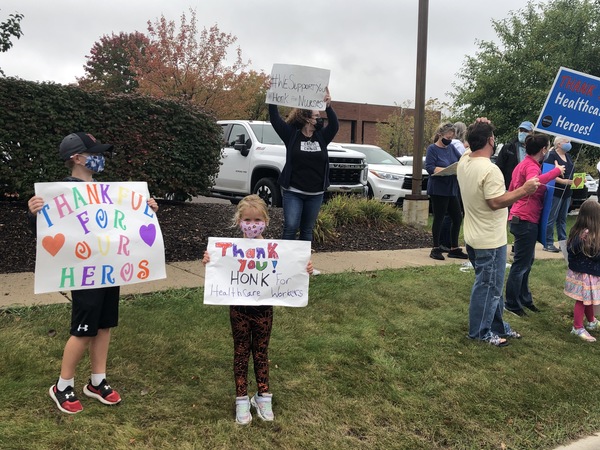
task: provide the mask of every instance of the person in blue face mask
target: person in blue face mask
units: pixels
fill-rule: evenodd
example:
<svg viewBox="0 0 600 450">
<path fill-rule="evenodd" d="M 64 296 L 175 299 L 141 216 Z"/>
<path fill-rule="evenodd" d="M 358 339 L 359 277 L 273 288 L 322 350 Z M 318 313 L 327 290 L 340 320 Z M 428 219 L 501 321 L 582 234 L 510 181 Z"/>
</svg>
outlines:
<svg viewBox="0 0 600 450">
<path fill-rule="evenodd" d="M 566 224 L 569 207 L 571 200 L 571 187 L 573 180 L 574 165 L 569 153 L 572 147 L 570 139 L 562 136 L 559 136 L 554 139 L 554 147 L 548 154 L 547 158 L 544 162 L 552 164 L 556 161 L 559 164 L 565 167 L 564 176 L 555 179 L 555 186 L 550 214 L 549 216 L 546 234 L 546 242 L 543 250 L 557 253 L 561 250 L 554 245 L 554 228 L 556 225 L 557 241 L 565 241 L 567 237 L 566 230 Z"/>
<path fill-rule="evenodd" d="M 504 176 L 506 189 L 508 190 L 512 179 L 512 174 L 517 164 L 524 160 L 526 155 L 525 148 L 525 140 L 533 131 L 533 123 L 529 121 L 523 121 L 519 126 L 517 139 L 506 144 L 502 148 L 497 157 L 496 164 L 500 169 Z"/>
</svg>

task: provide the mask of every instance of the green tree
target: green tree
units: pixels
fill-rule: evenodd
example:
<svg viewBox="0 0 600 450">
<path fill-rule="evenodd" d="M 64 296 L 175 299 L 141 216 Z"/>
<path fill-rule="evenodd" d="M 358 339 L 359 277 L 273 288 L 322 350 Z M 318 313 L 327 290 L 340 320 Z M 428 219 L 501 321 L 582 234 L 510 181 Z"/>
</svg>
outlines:
<svg viewBox="0 0 600 450">
<path fill-rule="evenodd" d="M 600 73 L 600 0 L 552 0 L 545 4 L 534 4 L 530 0 L 524 8 L 510 12 L 508 18 L 492 21 L 492 26 L 498 37 L 498 42 L 480 40 L 478 50 L 474 56 L 467 56 L 458 75 L 459 81 L 453 86 L 456 92 L 450 93 L 454 100 L 455 114 L 468 123 L 479 116 L 486 116 L 494 122 L 499 141 L 515 139 L 517 125 L 524 120 L 536 121 L 558 71 L 561 66 L 598 76 Z"/>
<path fill-rule="evenodd" d="M 377 134 L 377 145 L 384 149 L 394 156 L 400 156 L 413 155 L 414 145 L 414 111 L 411 107 L 411 101 L 406 101 L 384 121 L 376 124 Z M 431 98 L 426 101 L 425 108 L 425 118 L 423 142 L 427 144 L 431 142 L 431 139 L 441 120 L 442 116 L 442 111 L 448 109 L 448 105 L 439 101 L 437 98 Z"/>
<path fill-rule="evenodd" d="M 87 90 L 94 90 L 118 93 L 130 93 L 135 91 L 139 86 L 135 73 L 132 69 L 132 65 L 139 64 L 139 59 L 144 58 L 145 50 L 150 40 L 141 32 L 126 33 L 122 32 L 117 35 L 103 36 L 99 42 L 94 43 L 89 55 L 86 56 L 87 61 L 84 67 L 85 76 L 77 79 L 79 86 Z"/>
<path fill-rule="evenodd" d="M 24 17 L 24 15 L 19 13 L 9 14 L 7 21 L 0 22 L 0 52 L 6 52 L 12 48 L 13 44 L 11 39 L 14 37 L 18 39 L 23 35 L 21 28 L 21 21 Z M 4 72 L 0 68 L 0 74 L 4 76 Z"/>
<path fill-rule="evenodd" d="M 178 27 L 173 21 L 167 21 L 163 15 L 154 24 L 148 21 L 148 36 L 150 41 L 145 57 L 137 60 L 136 69 L 140 92 L 159 97 L 163 97 L 187 101 L 213 112 L 217 117 L 222 119 L 245 118 L 262 114 L 256 103 L 259 95 L 264 94 L 268 80 L 267 74 L 247 70 L 251 61 L 243 61 L 240 47 L 235 48 L 233 58 L 228 66 L 228 49 L 238 40 L 233 34 L 221 32 L 216 24 L 209 28 L 198 31 L 195 11 L 190 9 L 190 18 L 183 13 Z"/>
</svg>

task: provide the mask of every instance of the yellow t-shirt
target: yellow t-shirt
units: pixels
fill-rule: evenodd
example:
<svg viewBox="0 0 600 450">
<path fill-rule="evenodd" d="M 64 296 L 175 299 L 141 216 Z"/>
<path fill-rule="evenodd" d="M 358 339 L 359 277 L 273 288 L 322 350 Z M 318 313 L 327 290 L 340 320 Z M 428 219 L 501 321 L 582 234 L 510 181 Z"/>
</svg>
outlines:
<svg viewBox="0 0 600 450">
<path fill-rule="evenodd" d="M 486 200 L 502 196 L 506 191 L 504 178 L 499 168 L 486 157 L 471 157 L 469 151 L 460 159 L 457 169 L 457 175 L 465 213 L 464 220 L 464 239 L 467 244 L 476 249 L 491 249 L 498 248 L 507 244 L 506 230 L 508 214 L 508 208 L 501 208 L 497 210 L 491 210 Z"/>
</svg>

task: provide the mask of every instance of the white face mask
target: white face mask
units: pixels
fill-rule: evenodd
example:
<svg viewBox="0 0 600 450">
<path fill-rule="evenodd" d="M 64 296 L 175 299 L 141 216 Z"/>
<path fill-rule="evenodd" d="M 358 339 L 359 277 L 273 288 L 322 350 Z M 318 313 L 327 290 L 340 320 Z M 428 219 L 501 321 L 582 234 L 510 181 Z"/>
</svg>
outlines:
<svg viewBox="0 0 600 450">
<path fill-rule="evenodd" d="M 241 230 L 246 238 L 255 238 L 261 235 L 264 230 L 266 226 L 264 221 L 241 221 L 239 225 Z"/>
</svg>

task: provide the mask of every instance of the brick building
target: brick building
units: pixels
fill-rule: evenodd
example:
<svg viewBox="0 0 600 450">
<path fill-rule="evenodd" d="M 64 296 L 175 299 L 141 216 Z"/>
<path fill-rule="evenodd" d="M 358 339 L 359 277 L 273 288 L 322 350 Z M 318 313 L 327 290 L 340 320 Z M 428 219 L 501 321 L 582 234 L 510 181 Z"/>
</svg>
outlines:
<svg viewBox="0 0 600 450">
<path fill-rule="evenodd" d="M 339 142 L 377 145 L 377 133 L 376 124 L 379 122 L 386 123 L 389 116 L 398 111 L 400 107 L 395 106 L 364 104 L 338 101 L 331 101 L 332 105 L 339 119 L 340 128 L 334 141 Z M 414 115 L 414 109 L 407 109 L 408 115 Z"/>
<path fill-rule="evenodd" d="M 400 106 L 375 105 L 336 101 L 331 101 L 332 105 L 338 117 L 340 125 L 340 129 L 335 138 L 335 142 L 377 145 L 377 123 L 386 123 L 388 117 L 399 110 Z M 415 112 L 412 108 L 403 108 L 407 115 L 414 116 Z M 439 115 L 437 121 L 441 120 L 441 112 L 437 112 Z"/>
</svg>

